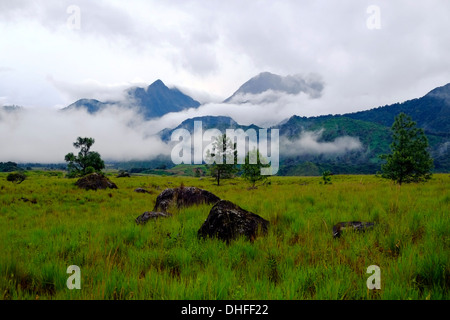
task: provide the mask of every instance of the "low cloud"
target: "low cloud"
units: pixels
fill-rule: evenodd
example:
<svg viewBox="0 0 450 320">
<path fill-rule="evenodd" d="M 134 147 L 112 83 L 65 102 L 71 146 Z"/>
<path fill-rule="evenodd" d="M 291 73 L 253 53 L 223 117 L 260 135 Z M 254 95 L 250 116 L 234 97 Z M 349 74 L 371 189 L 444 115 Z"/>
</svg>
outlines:
<svg viewBox="0 0 450 320">
<path fill-rule="evenodd" d="M 176 113 L 171 113 L 164 115 L 156 125 L 166 125 L 166 127 L 175 127 L 183 121 L 189 118 L 205 116 L 227 116 L 232 118 L 241 125 L 249 125 L 254 124 L 261 127 L 268 128 L 276 125 L 294 115 L 304 116 L 308 116 L 316 110 L 321 109 L 324 104 L 320 99 L 311 99 L 305 94 L 292 95 L 283 93 L 278 93 L 271 91 L 256 95 L 252 95 L 256 102 L 238 103 L 206 103 L 197 108 L 192 108 Z M 273 94 L 275 97 L 270 99 Z"/>
<path fill-rule="evenodd" d="M 362 148 L 362 144 L 358 138 L 347 136 L 337 137 L 334 141 L 328 142 L 324 142 L 320 140 L 324 131 L 324 129 L 316 131 L 304 131 L 297 140 L 290 140 L 286 138 L 281 139 L 280 144 L 281 154 L 286 156 L 303 155 L 339 154 L 343 154 L 352 151 L 358 150 Z"/>
<path fill-rule="evenodd" d="M 325 86 L 325 84 L 321 76 L 313 73 L 306 75 L 298 74 L 294 75 L 282 76 L 267 72 L 263 72 L 243 84 L 233 96 L 226 100 L 227 102 L 238 103 L 261 103 L 274 102 L 286 95 L 296 95 L 303 94 L 312 99 L 316 99 L 321 97 Z"/>
<path fill-rule="evenodd" d="M 46 109 L 29 109 L 18 112 L 10 112 L 0 111 L 0 161 L 32 162 L 49 163 L 63 163 L 65 154 L 76 151 L 73 147 L 73 143 L 78 136 L 87 137 L 93 137 L 96 141 L 92 149 L 100 153 L 104 160 L 124 161 L 133 160 L 149 160 L 161 154 L 170 155 L 170 148 L 155 135 L 146 133 L 150 123 L 144 121 L 132 110 L 125 110 L 111 107 L 104 110 L 95 115 L 91 115 L 82 110 L 75 110 L 68 112 L 64 112 Z"/>
<path fill-rule="evenodd" d="M 104 160 L 111 161 L 149 160 L 161 155 L 170 155 L 174 143 L 164 143 L 157 134 L 163 129 L 176 127 L 185 119 L 214 113 L 223 115 L 224 106 L 236 108 L 229 116 L 240 115 L 238 123 L 247 117 L 255 114 L 253 106 L 247 110 L 245 105 L 209 104 L 196 109 L 189 109 L 182 112 L 165 114 L 162 118 L 145 121 L 135 110 L 109 105 L 95 115 L 89 114 L 84 110 L 57 111 L 50 109 L 23 109 L 13 112 L 0 109 L 0 161 L 14 161 L 22 163 L 30 162 L 49 163 L 63 163 L 65 154 L 76 151 L 73 147 L 73 143 L 78 136 L 85 137 L 93 137 L 96 141 L 92 149 L 99 152 Z M 321 140 L 324 129 L 317 131 L 304 131 L 299 138 L 293 141 L 280 137 L 280 155 L 300 155 L 341 154 L 351 151 L 359 150 L 363 146 L 358 138 L 347 136 L 338 137 L 334 141 L 326 142 Z"/>
<path fill-rule="evenodd" d="M 142 87 L 148 87 L 143 83 L 118 83 L 110 84 L 104 83 L 91 79 L 84 80 L 76 83 L 59 80 L 51 76 L 47 76 L 47 81 L 51 83 L 58 91 L 61 94 L 69 101 L 74 102 L 82 98 L 87 99 L 94 99 L 105 102 L 108 101 L 121 101 L 127 98 L 126 95 L 126 89 L 137 86 Z"/>
</svg>

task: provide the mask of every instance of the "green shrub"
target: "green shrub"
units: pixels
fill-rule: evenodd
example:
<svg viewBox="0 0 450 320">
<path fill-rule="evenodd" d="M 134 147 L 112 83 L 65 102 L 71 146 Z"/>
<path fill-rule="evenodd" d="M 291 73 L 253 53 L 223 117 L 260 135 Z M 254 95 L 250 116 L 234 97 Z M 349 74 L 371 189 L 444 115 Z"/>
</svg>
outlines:
<svg viewBox="0 0 450 320">
<path fill-rule="evenodd" d="M 7 178 L 7 181 L 14 182 L 19 184 L 23 182 L 26 178 L 26 175 L 22 173 L 18 172 L 14 172 L 16 173 L 12 173 L 8 174 Z"/>
</svg>

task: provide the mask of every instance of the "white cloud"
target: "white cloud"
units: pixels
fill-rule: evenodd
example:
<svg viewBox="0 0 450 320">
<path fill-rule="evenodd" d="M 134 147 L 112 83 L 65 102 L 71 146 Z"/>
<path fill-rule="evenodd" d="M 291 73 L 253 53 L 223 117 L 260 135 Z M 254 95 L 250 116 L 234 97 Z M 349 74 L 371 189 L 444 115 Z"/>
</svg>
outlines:
<svg viewBox="0 0 450 320">
<path fill-rule="evenodd" d="M 343 154 L 351 151 L 355 151 L 361 149 L 362 145 L 357 137 L 344 136 L 338 137 L 334 140 L 330 142 L 326 142 L 320 141 L 324 130 L 315 131 L 303 131 L 298 139 L 293 140 L 289 140 L 285 138 L 280 141 L 280 152 L 284 155 L 309 155 L 332 154 Z"/>
<path fill-rule="evenodd" d="M 206 103 L 197 108 L 188 109 L 181 112 L 167 114 L 158 120 L 158 127 L 164 126 L 170 128 L 176 126 L 186 119 L 196 117 L 212 115 L 213 116 L 229 116 L 241 125 L 249 125 L 254 124 L 259 126 L 268 128 L 276 125 L 294 115 L 307 116 L 312 116 L 320 112 L 326 112 L 328 104 L 334 99 L 325 92 L 321 99 L 312 99 L 307 94 L 303 93 L 295 95 L 276 92 L 270 90 L 260 94 L 247 96 L 244 98 L 252 102 L 234 104 L 236 103 Z"/>
<path fill-rule="evenodd" d="M 77 83 L 73 83 L 62 80 L 55 80 L 52 76 L 48 76 L 47 79 L 61 94 L 65 96 L 71 101 L 76 101 L 81 97 L 87 99 L 95 99 L 103 102 L 112 101 L 120 101 L 126 98 L 126 89 L 136 86 L 144 87 L 148 86 L 144 83 L 115 83 L 113 84 L 103 83 L 93 79 L 87 79 Z"/>
<path fill-rule="evenodd" d="M 441 31 L 450 27 L 446 14 L 450 8 L 450 3 L 445 0 L 432 0 L 412 6 L 406 1 L 381 1 L 381 30 L 369 30 L 366 25 L 367 7 L 374 3 L 355 0 L 346 0 L 335 3 L 323 0 L 313 1 L 197 1 L 108 1 L 66 0 L 62 1 L 39 0 L 35 1 L 2 1 L 0 5 L 0 26 L 2 65 L 13 69 L 0 84 L 0 95 L 11 97 L 13 103 L 40 106 L 71 104 L 66 95 L 61 95 L 46 80 L 48 75 L 68 83 L 81 83 L 89 79 L 103 83 L 128 83 L 140 78 L 148 84 L 159 78 L 168 83 L 207 92 L 214 96 L 228 97 L 245 81 L 260 72 L 267 70 L 281 75 L 314 72 L 320 74 L 330 86 L 334 86 L 335 101 L 355 99 L 355 104 L 366 108 L 416 97 L 418 92 L 423 93 L 447 82 L 450 77 L 450 62 L 447 57 L 450 46 L 450 34 Z M 65 9 L 74 4 L 80 7 L 81 13 L 81 30 L 68 30 L 66 23 L 69 16 Z M 364 104 L 364 95 L 372 95 L 374 103 L 369 106 Z M 336 106 L 328 105 L 326 113 L 340 112 Z M 28 94 L 27 90 L 34 86 L 39 88 Z"/>
<path fill-rule="evenodd" d="M 149 124 L 143 121 L 131 110 L 121 110 L 113 108 L 109 108 L 95 115 L 90 115 L 83 111 L 76 111 L 64 112 L 46 109 L 39 110 L 35 109 L 25 110 L 18 112 L 0 112 L 0 151 L 0 161 L 34 162 L 49 163 L 63 163 L 65 154 L 75 151 L 72 145 L 78 136 L 87 137 L 93 137 L 96 141 L 92 149 L 99 152 L 104 160 L 146 160 L 151 159 L 161 154 L 170 154 L 170 148 L 155 135 L 144 135 Z"/>
</svg>

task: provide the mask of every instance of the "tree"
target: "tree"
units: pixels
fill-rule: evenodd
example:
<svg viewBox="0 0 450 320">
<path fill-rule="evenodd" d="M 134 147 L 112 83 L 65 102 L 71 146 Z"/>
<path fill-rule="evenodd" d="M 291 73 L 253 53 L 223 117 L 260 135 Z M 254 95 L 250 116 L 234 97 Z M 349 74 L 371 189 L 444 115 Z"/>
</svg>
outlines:
<svg viewBox="0 0 450 320">
<path fill-rule="evenodd" d="M 327 184 L 332 184 L 330 176 L 331 176 L 331 171 L 327 170 L 323 172 L 322 171 L 322 176 L 323 182 L 320 183 Z"/>
<path fill-rule="evenodd" d="M 0 162 L 0 172 L 11 172 L 18 171 L 22 170 L 18 167 L 17 163 L 8 161 L 9 162 L 5 162 L 7 163 Z"/>
<path fill-rule="evenodd" d="M 90 151 L 91 146 L 96 142 L 93 138 L 87 138 L 78 137 L 76 142 L 73 143 L 74 147 L 81 150 L 76 157 L 73 153 L 69 153 L 65 156 L 65 160 L 68 164 L 69 177 L 83 176 L 95 172 L 101 172 L 101 170 L 105 168 L 104 162 L 98 152 Z"/>
<path fill-rule="evenodd" d="M 268 164 L 264 164 L 260 161 L 262 156 L 258 150 L 253 150 L 248 152 L 245 158 L 245 162 L 242 166 L 242 177 L 251 183 L 252 183 L 252 188 L 256 188 L 255 187 L 256 182 L 265 180 L 269 177 L 266 175 L 261 175 L 261 169 L 271 166 Z"/>
<path fill-rule="evenodd" d="M 411 117 L 401 112 L 395 119 L 394 123 L 391 129 L 393 142 L 390 146 L 391 150 L 391 154 L 384 154 L 379 157 L 387 161 L 382 166 L 382 177 L 391 179 L 400 185 L 403 183 L 425 181 L 431 178 L 433 165 L 433 161 L 428 151 L 428 140 L 424 133 L 423 129 L 416 127 L 416 122 L 412 121 Z"/>
<path fill-rule="evenodd" d="M 218 187 L 221 179 L 230 178 L 237 172 L 237 154 L 236 143 L 233 144 L 229 138 L 224 133 L 223 135 L 216 137 L 212 143 L 212 150 L 207 150 L 206 160 L 210 175 L 216 179 Z"/>
</svg>

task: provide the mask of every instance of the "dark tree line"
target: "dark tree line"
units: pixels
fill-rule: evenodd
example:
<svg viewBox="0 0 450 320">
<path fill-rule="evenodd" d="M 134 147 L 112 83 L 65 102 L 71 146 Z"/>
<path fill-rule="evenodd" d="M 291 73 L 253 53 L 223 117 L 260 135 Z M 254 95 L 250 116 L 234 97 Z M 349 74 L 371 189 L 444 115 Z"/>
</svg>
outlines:
<svg viewBox="0 0 450 320">
<path fill-rule="evenodd" d="M 10 172 L 19 171 L 22 169 L 18 167 L 17 163 L 8 161 L 10 162 L 0 162 L 0 172 Z"/>
</svg>

